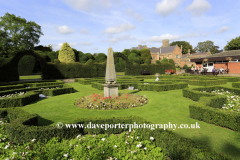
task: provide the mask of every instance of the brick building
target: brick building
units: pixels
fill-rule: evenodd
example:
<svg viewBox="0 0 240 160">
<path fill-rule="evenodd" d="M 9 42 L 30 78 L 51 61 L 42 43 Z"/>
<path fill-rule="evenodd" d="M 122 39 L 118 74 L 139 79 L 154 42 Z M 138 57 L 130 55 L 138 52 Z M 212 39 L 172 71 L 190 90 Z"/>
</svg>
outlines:
<svg viewBox="0 0 240 160">
<path fill-rule="evenodd" d="M 183 67 L 185 64 L 189 67 L 193 65 L 195 68 L 196 64 L 195 62 L 191 62 L 190 59 L 198 58 L 207 57 L 205 56 L 210 56 L 211 54 L 210 52 L 206 52 L 196 53 L 190 54 L 190 49 L 189 49 L 187 54 L 185 54 L 181 57 L 179 61 L 180 67 Z"/>
<path fill-rule="evenodd" d="M 164 58 L 173 59 L 176 64 L 180 65 L 180 58 L 182 55 L 182 45 L 181 48 L 176 45 L 177 46 L 169 46 L 169 41 L 170 40 L 166 39 L 162 41 L 163 45 L 159 48 L 154 48 L 156 47 L 149 48 L 145 45 L 146 46 L 138 45 L 138 47 L 133 47 L 129 50 L 135 49 L 140 50 L 144 48 L 149 49 L 152 57 L 152 63 L 156 63 L 156 60 L 160 60 L 160 61 Z"/>
<path fill-rule="evenodd" d="M 195 62 L 197 67 L 204 68 L 206 68 L 210 70 L 214 68 L 218 68 L 217 69 L 222 67 L 225 69 L 229 69 L 229 73 L 240 73 L 240 50 L 230 50 L 232 51 L 227 51 L 215 54 L 208 56 L 207 56 L 200 58 L 196 58 L 190 59 L 191 62 Z M 229 56 L 231 59 L 230 61 L 226 60 L 228 59 Z M 206 60 L 208 61 L 203 61 Z"/>
</svg>

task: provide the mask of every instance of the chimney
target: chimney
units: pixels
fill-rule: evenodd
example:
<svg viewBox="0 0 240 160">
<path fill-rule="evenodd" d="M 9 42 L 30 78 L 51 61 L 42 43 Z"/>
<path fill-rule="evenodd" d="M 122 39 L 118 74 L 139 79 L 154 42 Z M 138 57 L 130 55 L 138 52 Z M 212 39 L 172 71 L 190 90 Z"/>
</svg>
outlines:
<svg viewBox="0 0 240 160">
<path fill-rule="evenodd" d="M 190 55 L 190 49 L 188 49 L 188 53 L 186 53 Z"/>
<path fill-rule="evenodd" d="M 162 45 L 163 43 L 162 47 L 169 47 L 169 39 L 164 39 L 163 41 L 162 39 Z"/>
</svg>

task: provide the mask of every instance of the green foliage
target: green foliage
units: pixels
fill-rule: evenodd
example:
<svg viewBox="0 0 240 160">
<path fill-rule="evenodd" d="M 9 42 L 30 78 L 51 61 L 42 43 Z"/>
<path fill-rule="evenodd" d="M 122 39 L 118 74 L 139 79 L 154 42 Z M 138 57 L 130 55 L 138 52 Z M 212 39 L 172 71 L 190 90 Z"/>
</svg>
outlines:
<svg viewBox="0 0 240 160">
<path fill-rule="evenodd" d="M 167 58 L 163 58 L 161 62 L 169 62 Z"/>
<path fill-rule="evenodd" d="M 97 54 L 97 56 L 95 57 L 95 61 L 99 63 L 104 62 L 108 59 L 107 58 L 106 54 L 102 53 L 101 53 Z"/>
<path fill-rule="evenodd" d="M 238 37 L 237 37 L 234 39 L 233 39 L 229 42 L 227 44 L 224 48 L 225 51 L 232 50 L 239 50 L 240 48 L 240 36 Z"/>
<path fill-rule="evenodd" d="M 18 71 L 19 75 L 32 75 L 37 64 L 37 62 L 35 58 L 36 57 L 34 57 L 30 55 L 25 55 L 27 56 L 23 56 L 20 60 L 18 64 Z"/>
<path fill-rule="evenodd" d="M 66 41 L 64 44 L 63 42 L 63 44 L 60 51 L 59 50 L 59 54 L 58 58 L 61 63 L 64 62 L 64 63 L 68 63 L 75 62 L 76 60 L 75 54 L 71 47 L 70 46 Z"/>
<path fill-rule="evenodd" d="M 151 59 L 147 59 L 145 60 L 145 64 L 146 64 L 150 65 L 151 63 Z"/>
<path fill-rule="evenodd" d="M 160 60 L 156 60 L 156 64 L 160 64 L 161 63 Z"/>
<path fill-rule="evenodd" d="M 51 52 L 52 50 L 52 48 L 50 47 L 45 47 L 41 45 L 37 46 L 36 47 L 35 45 L 34 50 L 38 50 L 43 52 L 47 51 Z"/>
<path fill-rule="evenodd" d="M 132 53 L 130 54 L 134 53 L 138 56 L 141 56 L 141 52 L 140 51 L 136 49 L 132 49 L 130 53 Z"/>
<path fill-rule="evenodd" d="M 187 54 L 188 53 L 188 49 L 190 49 L 190 53 L 194 53 L 194 51 L 192 45 L 189 44 L 191 43 L 184 41 L 172 41 L 174 42 L 170 43 L 170 46 L 174 46 L 178 45 L 178 46 L 181 50 L 181 44 L 182 46 L 182 54 Z"/>
<path fill-rule="evenodd" d="M 129 61 L 132 63 L 133 63 L 134 58 L 138 58 L 137 54 L 135 53 L 131 53 L 128 57 Z"/>
<path fill-rule="evenodd" d="M 142 49 L 140 50 L 141 54 L 141 57 L 143 61 L 144 63 L 146 59 L 151 59 L 151 57 L 152 59 L 151 54 L 149 49 Z"/>
<path fill-rule="evenodd" d="M 189 67 L 185 64 L 183 67 L 183 69 L 189 69 Z"/>
<path fill-rule="evenodd" d="M 173 59 L 169 59 L 169 63 L 170 63 L 175 66 L 175 63 Z"/>
<path fill-rule="evenodd" d="M 127 58 L 131 53 L 129 49 L 124 49 L 124 51 L 122 51 L 122 55 L 123 53 Z"/>
<path fill-rule="evenodd" d="M 34 44 L 38 44 L 39 42 L 40 35 L 44 35 L 41 31 L 41 26 L 32 21 L 26 21 L 26 19 L 19 17 L 17 17 L 13 14 L 9 14 L 7 11 L 4 16 L 0 17 L 0 29 L 1 27 L 0 34 L 0 56 L 7 55 L 5 56 L 11 57 L 15 56 L 17 52 L 35 48 L 34 47 Z"/>
<path fill-rule="evenodd" d="M 213 54 L 215 53 L 214 47 L 215 48 L 214 44 L 215 43 L 209 40 L 206 41 L 202 42 L 198 42 L 198 44 L 194 49 L 194 50 L 196 53 L 199 52 L 206 52 L 210 51 L 212 55 Z"/>
<path fill-rule="evenodd" d="M 140 64 L 140 61 L 138 57 L 136 57 L 133 59 L 133 63 L 136 64 Z"/>
</svg>

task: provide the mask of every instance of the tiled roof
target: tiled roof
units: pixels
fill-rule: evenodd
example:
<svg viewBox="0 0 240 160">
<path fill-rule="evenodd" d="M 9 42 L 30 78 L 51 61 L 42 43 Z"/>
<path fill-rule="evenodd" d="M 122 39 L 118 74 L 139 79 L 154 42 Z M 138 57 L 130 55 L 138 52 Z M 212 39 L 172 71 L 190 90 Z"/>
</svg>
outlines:
<svg viewBox="0 0 240 160">
<path fill-rule="evenodd" d="M 159 52 L 160 54 L 163 53 L 172 53 L 174 50 L 176 46 L 168 46 L 170 47 L 158 48 L 147 48 L 151 51 L 149 52 L 155 52 L 153 53 Z M 133 49 L 137 49 L 139 50 L 143 49 L 144 47 L 145 46 L 140 46 L 140 48 L 138 49 L 139 48 L 137 47 L 133 47 L 129 50 L 131 51 Z"/>
<path fill-rule="evenodd" d="M 230 50 L 232 51 L 228 51 L 217 53 L 206 57 L 204 58 L 218 57 L 234 56 L 239 56 L 240 54 L 240 50 Z"/>
<path fill-rule="evenodd" d="M 208 54 L 208 52 L 200 52 L 202 53 L 198 53 L 190 54 L 191 55 L 185 54 L 180 58 L 187 58 L 187 56 L 191 57 L 194 56 L 203 56 Z"/>
</svg>

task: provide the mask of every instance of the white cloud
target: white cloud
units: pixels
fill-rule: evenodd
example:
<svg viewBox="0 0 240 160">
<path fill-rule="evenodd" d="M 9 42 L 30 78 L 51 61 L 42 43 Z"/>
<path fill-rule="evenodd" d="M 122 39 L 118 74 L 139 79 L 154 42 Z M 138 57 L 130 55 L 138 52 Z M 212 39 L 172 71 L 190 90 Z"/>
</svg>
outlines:
<svg viewBox="0 0 240 160">
<path fill-rule="evenodd" d="M 60 50 L 63 44 L 64 43 L 58 43 L 60 44 L 55 45 L 57 44 L 53 44 L 52 48 L 54 49 L 52 50 L 56 50 L 54 51 L 59 50 Z"/>
<path fill-rule="evenodd" d="M 69 28 L 68 26 L 64 25 L 62 26 L 56 27 L 57 31 L 58 32 L 62 34 L 69 34 L 75 32 L 75 30 Z"/>
<path fill-rule="evenodd" d="M 119 0 L 64 0 L 65 3 L 72 7 L 76 10 L 81 11 L 89 11 L 106 10 L 107 8 L 111 8 L 114 5 L 119 5 Z"/>
<path fill-rule="evenodd" d="M 228 26 L 223 26 L 223 27 L 216 31 L 216 33 L 220 34 L 221 33 L 225 32 L 231 28 Z"/>
<path fill-rule="evenodd" d="M 157 3 L 156 9 L 155 12 L 163 16 L 164 17 L 165 17 L 170 14 L 174 12 L 179 5 L 181 4 L 182 0 L 162 0 L 161 2 Z"/>
<path fill-rule="evenodd" d="M 107 42 L 112 42 L 113 43 L 124 40 L 135 40 L 136 38 L 135 37 L 131 37 L 128 35 L 124 35 L 117 37 L 109 39 L 111 40 L 104 41 Z"/>
<path fill-rule="evenodd" d="M 80 45 L 92 45 L 94 43 L 88 42 L 81 42 Z"/>
<path fill-rule="evenodd" d="M 89 34 L 90 32 L 85 28 L 83 28 L 79 31 L 83 34 Z"/>
<path fill-rule="evenodd" d="M 70 47 L 73 47 L 77 46 L 77 43 L 75 42 L 73 43 L 69 43 Z"/>
<path fill-rule="evenodd" d="M 137 27 L 133 26 L 135 25 L 129 24 L 124 23 L 118 26 L 110 27 L 103 31 L 105 33 L 113 34 L 122 32 L 134 29 Z"/>
<path fill-rule="evenodd" d="M 52 48 L 53 46 L 53 50 L 56 50 L 54 51 L 59 50 L 60 50 L 63 44 L 64 43 L 60 43 L 56 44 L 53 44 Z M 72 43 L 67 43 L 71 46 L 69 47 L 73 47 L 77 46 L 77 43 L 76 42 Z"/>
<path fill-rule="evenodd" d="M 152 37 L 148 39 L 148 41 L 153 42 L 160 42 L 164 39 L 175 40 L 180 39 L 180 37 L 181 36 L 177 35 L 163 34 L 165 35 L 157 36 L 152 36 Z"/>
<path fill-rule="evenodd" d="M 206 0 L 195 0 L 191 3 L 193 4 L 188 5 L 186 9 L 188 11 L 190 11 L 193 16 L 199 16 L 203 14 L 203 12 L 205 12 L 211 9 L 211 7 L 210 3 Z"/>
<path fill-rule="evenodd" d="M 130 8 L 127 10 L 125 10 L 125 14 L 126 14 L 131 17 L 133 17 L 138 21 L 140 22 L 143 21 L 143 16 L 141 14 L 137 13 Z"/>
</svg>

